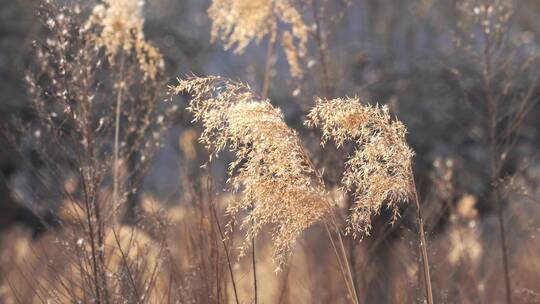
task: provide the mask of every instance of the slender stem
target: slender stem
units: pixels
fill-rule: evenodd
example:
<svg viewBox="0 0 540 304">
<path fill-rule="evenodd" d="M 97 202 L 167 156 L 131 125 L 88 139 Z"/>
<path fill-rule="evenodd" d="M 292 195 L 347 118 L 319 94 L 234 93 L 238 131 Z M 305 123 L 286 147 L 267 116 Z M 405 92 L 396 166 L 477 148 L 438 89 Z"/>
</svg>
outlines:
<svg viewBox="0 0 540 304">
<path fill-rule="evenodd" d="M 355 293 L 358 294 L 358 282 L 356 266 L 356 240 L 351 238 L 350 244 L 348 252 L 348 257 L 351 264 L 352 276 L 352 282 Z"/>
<path fill-rule="evenodd" d="M 96 242 L 96 238 L 94 228 L 94 224 L 93 213 L 92 211 L 96 208 L 92 208 L 92 201 L 95 205 L 95 200 L 91 201 L 91 198 L 89 186 L 87 183 L 87 177 L 84 171 L 80 167 L 79 172 L 82 185 L 83 195 L 83 199 L 85 207 L 85 214 L 88 227 L 88 235 L 90 239 L 90 243 L 92 266 L 92 277 L 95 290 L 95 300 L 97 304 L 102 304 L 101 295 L 101 286 L 99 280 L 100 276 L 100 267 L 98 263 L 99 260 L 96 245 L 100 246 Z M 82 158 L 82 154 L 78 145 L 75 145 L 76 149 L 76 153 L 80 164 L 83 164 Z"/>
<path fill-rule="evenodd" d="M 350 283 L 346 274 L 342 259 L 339 254 L 331 233 L 330 231 L 327 223 L 325 223 L 325 228 L 327 232 L 330 241 L 336 257 L 339 267 L 340 271 L 342 275 L 348 292 L 351 297 L 354 298 L 354 293 L 351 288 Z"/>
<path fill-rule="evenodd" d="M 266 59 L 263 82 L 263 83 L 261 96 L 264 101 L 268 96 L 268 94 L 270 83 L 271 74 L 272 66 L 272 60 L 274 45 L 276 41 L 276 30 L 273 30 L 269 39 L 267 48 Z"/>
<path fill-rule="evenodd" d="M 485 43 L 484 48 L 484 70 L 483 72 L 485 92 L 487 101 L 487 105 L 489 124 L 488 126 L 489 136 L 491 183 L 491 191 L 492 197 L 496 206 L 499 230 L 501 242 L 501 248 L 502 260 L 505 284 L 506 300 L 507 304 L 512 304 L 511 284 L 509 272 L 508 257 L 508 250 L 506 242 L 506 235 L 505 231 L 502 204 L 498 190 L 498 181 L 500 173 L 501 164 L 501 160 L 498 154 L 497 137 L 498 102 L 494 95 L 492 84 L 493 75 L 492 44 L 491 35 L 484 30 Z M 487 11 L 485 17 L 487 20 Z"/>
<path fill-rule="evenodd" d="M 256 247 L 255 239 L 253 236 L 251 245 L 252 247 L 252 269 L 253 273 L 254 293 L 254 304 L 257 304 L 258 302 L 257 280 L 256 267 L 256 250 L 255 245 Z"/>
<path fill-rule="evenodd" d="M 123 78 L 124 70 L 124 56 L 121 56 L 118 78 L 116 84 L 117 88 L 116 105 L 115 130 L 114 145 L 113 152 L 114 156 L 113 163 L 113 209 L 114 211 L 118 210 L 119 202 L 119 145 L 120 127 L 121 111 L 124 86 Z M 99 205 L 96 201 L 96 216 L 98 223 L 98 238 L 100 249 L 104 247 L 103 240 L 103 235 L 101 231 L 101 217 L 99 209 Z M 102 272 L 102 279 L 104 283 L 106 302 L 107 304 L 109 299 L 107 287 L 105 269 Z M 101 250 L 99 256 L 103 266 L 105 264 L 104 250 Z"/>
<path fill-rule="evenodd" d="M 340 230 L 335 225 L 336 229 L 336 233 L 338 234 L 338 239 L 340 244 L 340 248 L 345 261 L 346 261 L 346 268 L 349 278 L 353 293 L 353 299 L 355 303 L 359 303 L 359 299 L 357 293 L 356 294 L 356 289 L 354 285 L 354 280 L 352 274 L 351 268 L 348 259 L 347 261 L 347 256 L 343 240 L 341 234 Z"/>
<path fill-rule="evenodd" d="M 316 28 L 315 29 L 315 38 L 318 45 L 320 61 L 322 69 L 323 83 L 325 93 L 326 97 L 331 97 L 332 93 L 332 89 L 330 83 L 329 71 L 328 67 L 327 58 L 326 47 L 325 43 L 323 39 L 321 28 L 321 18 L 319 14 L 319 8 L 317 5 L 316 0 L 311 1 L 312 10 Z"/>
<path fill-rule="evenodd" d="M 225 236 L 218 219 L 217 212 L 213 203 L 211 203 L 211 206 L 215 220 L 217 224 L 220 235 L 225 253 L 226 258 L 229 272 L 235 297 L 235 300 L 236 304 L 239 304 L 239 299 L 236 285 L 233 272 L 232 265 L 230 258 L 229 252 L 225 242 Z"/>
<path fill-rule="evenodd" d="M 347 255 L 344 248 L 340 230 L 337 224 L 337 220 L 335 216 L 332 212 L 333 209 L 332 203 L 327 200 L 324 200 L 329 213 L 329 218 L 336 233 L 340 242 L 340 246 L 343 259 L 343 264 L 337 252 L 335 244 L 328 227 L 328 223 L 325 222 L 325 227 L 328 233 L 329 238 L 331 242 L 337 258 L 342 274 L 345 274 L 345 268 L 349 276 L 348 280 L 346 275 L 344 275 L 344 279 L 350 294 L 353 299 L 354 303 L 359 303 L 359 299 L 354 287 L 354 283 L 352 278 L 351 271 Z M 324 180 L 322 174 L 313 163 L 306 152 L 301 144 L 299 146 L 301 150 L 303 155 L 305 155 L 305 159 L 309 166 L 314 169 L 314 173 L 317 179 L 317 181 L 324 189 L 325 185 Z M 336 205 L 335 201 L 333 205 Z M 353 287 L 351 291 L 351 286 Z"/>
<path fill-rule="evenodd" d="M 418 233 L 419 237 L 419 246 L 421 251 L 423 270 L 425 287 L 426 295 L 426 299 L 428 304 L 434 304 L 433 297 L 431 281 L 428 256 L 427 251 L 427 243 L 425 237 L 424 227 L 421 209 L 420 205 L 415 181 L 413 176 L 411 176 L 413 190 L 414 192 L 414 200 L 417 210 Z"/>
<path fill-rule="evenodd" d="M 502 260 L 504 269 L 505 279 L 506 300 L 508 304 L 512 304 L 511 286 L 510 281 L 508 259 L 508 249 L 506 241 L 506 233 L 503 216 L 502 203 L 500 199 L 500 196 L 496 188 L 494 191 L 498 222 L 500 236 L 501 238 L 501 248 Z"/>
<path fill-rule="evenodd" d="M 273 50 L 276 39 L 276 29 L 274 29 L 271 34 L 270 38 L 268 42 L 267 50 L 265 67 L 263 79 L 262 93 L 261 94 L 262 100 L 264 100 L 268 97 L 268 93 L 270 84 L 271 64 Z M 253 236 L 252 240 L 251 248 L 252 246 L 252 269 L 253 273 L 254 293 L 254 303 L 257 304 L 258 302 L 257 280 L 256 267 L 256 256 L 255 239 Z M 235 291 L 235 297 L 236 295 L 236 289 Z"/>
<path fill-rule="evenodd" d="M 138 288 L 137 284 L 135 282 L 135 278 L 131 270 L 131 268 L 129 264 L 128 258 L 126 254 L 122 248 L 122 245 L 119 238 L 115 227 L 112 227 L 111 231 L 112 230 L 115 241 L 120 253 L 121 259 L 124 264 L 129 282 L 132 286 L 134 295 L 136 299 L 136 303 L 140 303 L 141 299 L 142 299 L 140 295 L 139 296 Z M 130 238 L 133 238 L 133 234 L 134 232 L 132 229 Z"/>
<path fill-rule="evenodd" d="M 351 274 L 352 276 L 351 280 L 356 294 L 358 294 L 358 278 L 356 266 L 357 265 L 355 252 L 356 250 L 357 242 L 354 238 L 350 238 L 349 246 L 348 251 L 348 256 L 350 264 L 351 264 L 352 272 Z M 351 209 L 354 201 L 350 196 L 348 200 L 349 201 L 348 208 L 350 211 Z"/>
<path fill-rule="evenodd" d="M 93 273 L 93 278 L 96 295 L 96 303 L 99 304 L 101 303 L 98 264 L 97 251 L 94 233 L 94 229 L 92 217 L 92 209 L 88 197 L 88 190 L 86 185 L 86 181 L 82 170 L 79 170 L 80 172 L 84 197 L 85 209 L 86 207 L 85 213 L 87 222 L 90 241 L 92 263 Z"/>
<path fill-rule="evenodd" d="M 116 106 L 115 129 L 114 147 L 113 180 L 113 203 L 114 205 L 113 210 L 117 210 L 119 203 L 119 145 L 120 127 L 121 111 L 123 95 L 124 83 L 122 78 L 124 67 L 124 58 L 122 55 L 120 66 L 119 78 L 116 85 L 118 90 L 116 98 Z"/>
<path fill-rule="evenodd" d="M 109 303 L 109 298 L 110 300 L 108 289 L 106 267 L 106 263 L 104 246 L 104 222 L 101 214 L 101 210 L 100 205 L 98 200 L 94 198 L 95 220 L 96 218 L 97 226 L 98 252 L 98 256 L 100 263 L 100 273 L 103 287 L 104 301 L 105 303 Z"/>
<path fill-rule="evenodd" d="M 218 248 L 217 241 L 215 238 L 215 229 L 212 229 L 213 236 L 214 242 L 214 247 L 212 251 L 215 251 L 215 279 L 217 303 L 221 303 L 221 283 L 219 261 L 219 252 Z"/>
</svg>

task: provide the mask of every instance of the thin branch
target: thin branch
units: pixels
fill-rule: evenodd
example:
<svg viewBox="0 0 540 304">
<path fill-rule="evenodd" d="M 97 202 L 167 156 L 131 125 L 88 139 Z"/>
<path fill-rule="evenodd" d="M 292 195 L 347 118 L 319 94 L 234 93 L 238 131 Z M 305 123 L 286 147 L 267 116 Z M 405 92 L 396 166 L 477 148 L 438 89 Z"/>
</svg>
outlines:
<svg viewBox="0 0 540 304">
<path fill-rule="evenodd" d="M 272 59 L 274 46 L 277 39 L 276 38 L 276 30 L 274 30 L 271 34 L 270 38 L 268 42 L 266 58 L 266 59 L 263 82 L 263 83 L 261 96 L 263 101 L 264 100 L 268 97 L 268 93 L 270 85 L 272 65 Z"/>
<path fill-rule="evenodd" d="M 318 46 L 321 68 L 322 66 L 323 85 L 324 87 L 325 97 L 330 98 L 332 94 L 332 88 L 330 84 L 329 70 L 328 66 L 327 57 L 327 52 L 321 29 L 321 17 L 319 13 L 319 7 L 316 2 L 318 0 L 312 0 L 311 5 L 316 28 L 315 29 L 315 38 L 317 42 Z"/>
<path fill-rule="evenodd" d="M 256 263 L 256 252 L 255 245 L 256 247 L 255 241 L 255 237 L 252 237 L 251 242 L 252 240 L 251 248 L 252 246 L 252 269 L 253 273 L 254 293 L 254 304 L 257 304 L 258 302 L 258 297 L 257 282 Z"/>
<path fill-rule="evenodd" d="M 428 304 L 434 304 L 429 265 L 429 261 L 427 251 L 427 244 L 425 236 L 423 220 L 415 180 L 411 173 L 412 190 L 414 191 L 414 200 L 417 210 L 418 233 L 419 237 L 419 246 L 421 251 L 423 270 L 424 279 L 426 294 L 426 300 Z"/>
</svg>

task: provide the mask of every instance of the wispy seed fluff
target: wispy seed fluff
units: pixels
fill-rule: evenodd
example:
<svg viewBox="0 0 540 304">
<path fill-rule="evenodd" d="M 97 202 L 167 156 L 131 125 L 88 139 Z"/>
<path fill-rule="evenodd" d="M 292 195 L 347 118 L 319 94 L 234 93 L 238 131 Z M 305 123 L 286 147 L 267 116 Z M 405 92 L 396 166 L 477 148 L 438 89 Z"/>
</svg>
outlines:
<svg viewBox="0 0 540 304">
<path fill-rule="evenodd" d="M 159 70 L 163 68 L 164 63 L 160 52 L 148 42 L 145 39 L 143 31 L 144 19 L 142 12 L 144 1 L 136 0 L 105 0 L 103 4 L 97 5 L 94 9 L 86 27 L 96 26 L 101 29 L 96 32 L 95 39 L 97 45 L 104 48 L 111 62 L 114 57 L 122 50 L 125 54 L 130 54 L 134 49 L 136 57 L 139 62 L 141 69 L 145 74 L 145 78 L 149 78 L 154 79 Z"/>
<path fill-rule="evenodd" d="M 291 74 L 294 78 L 301 78 L 302 72 L 298 65 L 299 58 L 304 58 L 306 54 L 306 45 L 309 35 L 309 29 L 295 5 L 293 0 L 213 0 L 208 10 L 208 14 L 212 21 L 212 40 L 219 38 L 225 43 L 225 49 L 234 49 L 234 53 L 242 53 L 251 41 L 259 42 L 269 34 L 271 43 L 279 39 L 290 66 Z M 278 24 L 284 24 L 286 29 L 278 38 Z"/>
<path fill-rule="evenodd" d="M 284 121 L 281 111 L 272 106 L 268 100 L 261 100 L 253 94 L 248 86 L 218 77 L 210 77 L 202 78 L 192 77 L 185 80 L 179 80 L 179 84 L 172 88 L 173 93 L 188 92 L 193 97 L 187 110 L 193 113 L 195 121 L 203 122 L 203 129 L 200 140 L 215 156 L 227 147 L 236 155 L 235 161 L 229 164 L 229 183 L 233 191 L 243 192 L 242 200 L 230 203 L 227 210 L 234 220 L 244 212 L 248 215 L 243 219 L 241 228 L 246 230 L 245 241 L 241 248 L 244 253 L 251 241 L 267 224 L 272 225 L 272 236 L 274 248 L 273 257 L 279 268 L 284 262 L 294 242 L 303 231 L 315 223 L 324 219 L 329 210 L 325 201 L 326 195 L 322 186 L 314 182 L 313 171 L 300 144 L 296 132 L 289 128 Z"/>
<path fill-rule="evenodd" d="M 411 161 L 413 152 L 406 143 L 406 128 L 400 121 L 391 120 L 387 106 L 380 106 L 362 105 L 358 99 L 354 98 L 338 99 L 329 100 L 317 99 L 315 107 L 309 113 L 306 122 L 306 126 L 319 127 L 322 131 L 322 142 L 323 146 L 329 140 L 333 140 L 339 148 L 347 142 L 354 142 L 355 150 L 347 158 L 345 171 L 342 178 L 342 186 L 355 197 L 355 201 L 351 209 L 346 231 L 355 237 L 369 234 L 371 227 L 371 219 L 373 215 L 378 214 L 383 206 L 391 210 L 393 214 L 393 222 L 398 218 L 398 203 L 406 200 L 411 197 L 412 189 L 412 180 Z"/>
</svg>

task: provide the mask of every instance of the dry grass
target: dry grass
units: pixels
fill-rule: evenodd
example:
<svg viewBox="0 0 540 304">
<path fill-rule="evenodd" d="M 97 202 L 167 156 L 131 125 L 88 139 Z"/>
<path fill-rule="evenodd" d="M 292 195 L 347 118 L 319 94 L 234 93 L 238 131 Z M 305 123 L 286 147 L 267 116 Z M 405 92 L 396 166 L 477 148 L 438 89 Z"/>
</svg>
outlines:
<svg viewBox="0 0 540 304">
<path fill-rule="evenodd" d="M 322 131 L 321 145 L 325 145 L 329 139 L 334 141 L 338 148 L 350 141 L 355 143 L 356 149 L 346 161 L 341 183 L 345 190 L 353 193 L 355 203 L 351 209 L 351 213 L 348 219 L 349 226 L 346 230 L 354 236 L 368 234 L 371 227 L 371 218 L 378 213 L 386 202 L 386 208 L 392 211 L 392 223 L 398 219 L 398 203 L 406 201 L 412 197 L 411 180 L 413 178 L 411 170 L 413 153 L 405 140 L 406 128 L 400 121 L 392 121 L 387 107 L 362 105 L 358 99 L 337 99 L 332 100 L 317 100 L 314 108 L 309 112 L 306 124 L 311 127 L 319 127 Z"/>
<path fill-rule="evenodd" d="M 322 220 L 329 211 L 325 202 L 325 192 L 314 178 L 314 169 L 310 167 L 299 141 L 297 134 L 286 125 L 280 111 L 272 106 L 267 100 L 260 101 L 247 86 L 217 77 L 193 78 L 179 81 L 178 86 L 171 88 L 172 93 L 186 92 L 194 96 L 188 108 L 195 120 L 203 123 L 203 130 L 200 140 L 215 157 L 227 147 L 235 154 L 235 160 L 228 165 L 229 178 L 228 182 L 233 190 L 242 192 L 244 198 L 237 202 L 231 202 L 226 211 L 234 220 L 245 212 L 249 213 L 238 228 L 246 230 L 246 241 L 241 249 L 242 256 L 250 243 L 267 224 L 276 225 L 272 232 L 272 238 L 275 249 L 274 257 L 279 269 L 285 261 L 292 245 L 302 232 L 315 223 Z M 227 225 L 232 226 L 233 222 Z"/>
<path fill-rule="evenodd" d="M 485 147 L 487 193 L 481 194 L 460 190 L 456 171 L 467 171 L 470 164 L 461 159 L 437 155 L 433 164 L 414 164 L 405 124 L 391 113 L 401 114 L 394 105 L 367 104 L 358 98 L 334 97 L 340 90 L 333 80 L 327 45 L 329 29 L 345 12 L 328 17 L 328 2 L 297 0 L 213 0 L 208 9 L 212 40 L 222 40 L 225 49 L 244 54 L 251 43 L 268 42 L 260 93 L 245 83 L 218 76 L 188 76 L 169 86 L 167 103 L 167 62 L 156 46 L 145 37 L 144 1 L 122 0 L 59 2 L 47 0 L 37 9 L 44 24 L 46 38 L 35 44 L 35 57 L 26 78 L 33 119 L 29 123 L 18 120 L 11 137 L 23 156 L 28 145 L 35 149 L 36 161 L 30 162 L 33 183 L 27 193 L 13 191 L 13 197 L 31 205 L 47 230 L 37 235 L 19 226 L 0 234 L 0 303 L 399 303 L 490 303 L 500 301 L 502 293 L 492 292 L 505 284 L 506 302 L 537 303 L 540 266 L 538 258 L 538 172 L 525 165 L 508 174 L 509 157 L 522 155 L 519 146 L 526 119 L 537 104 L 537 55 L 531 51 L 522 62 L 507 39 L 513 6 L 510 0 L 466 0 L 457 2 L 456 46 L 470 57 L 480 92 L 469 92 L 458 69 L 450 70 L 468 103 L 478 98 Z M 151 193 L 142 187 L 154 155 L 162 146 L 168 130 L 175 127 L 174 114 L 185 124 L 176 142 L 178 159 L 178 184 L 175 193 Z M 269 92 L 273 61 L 279 55 L 287 62 L 297 90 L 290 97 L 298 113 L 288 114 L 288 108 Z M 312 90 L 298 84 L 310 77 L 307 62 L 320 67 L 321 77 Z M 485 216 L 479 204 L 495 205 L 496 214 Z M 530 84 L 516 84 L 519 73 L 530 75 Z M 422 14 L 428 14 L 431 1 L 422 1 Z M 283 53 L 272 53 L 278 41 Z M 510 50 L 511 57 L 499 56 Z"/>
</svg>

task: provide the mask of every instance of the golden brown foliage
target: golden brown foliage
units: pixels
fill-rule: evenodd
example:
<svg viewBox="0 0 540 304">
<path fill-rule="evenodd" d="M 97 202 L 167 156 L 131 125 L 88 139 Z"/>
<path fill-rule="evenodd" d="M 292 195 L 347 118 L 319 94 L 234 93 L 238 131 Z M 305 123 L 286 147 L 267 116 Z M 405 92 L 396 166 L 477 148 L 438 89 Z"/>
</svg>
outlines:
<svg viewBox="0 0 540 304">
<path fill-rule="evenodd" d="M 269 223 L 274 227 L 272 233 L 274 252 L 273 257 L 278 266 L 282 265 L 296 238 L 307 228 L 324 218 L 328 210 L 325 200 L 326 193 L 322 187 L 314 182 L 313 171 L 300 144 L 297 134 L 287 126 L 280 111 L 272 106 L 268 100 L 261 100 L 251 92 L 248 86 L 218 77 L 197 78 L 193 77 L 180 81 L 178 85 L 171 90 L 175 93 L 184 92 L 190 93 L 193 97 L 188 110 L 193 113 L 195 120 L 203 123 L 203 130 L 200 140 L 215 156 L 227 147 L 235 154 L 236 160 L 229 164 L 229 183 L 234 191 L 242 191 L 243 197 L 241 201 L 230 203 L 227 210 L 234 220 L 243 212 L 249 213 L 242 222 L 242 228 L 247 229 L 246 240 L 241 248 L 243 253 L 251 240 Z"/>
<path fill-rule="evenodd" d="M 294 37 L 289 31 L 285 31 L 282 35 L 281 40 L 281 45 L 285 53 L 289 67 L 289 72 L 292 77 L 296 79 L 301 79 L 303 76 L 303 70 L 300 65 L 299 58 L 296 48 L 294 44 Z"/>
<path fill-rule="evenodd" d="M 214 0 L 208 10 L 208 14 L 212 20 L 212 37 L 214 40 L 220 37 L 224 41 L 226 49 L 234 48 L 236 53 L 242 53 L 247 45 L 253 41 L 258 42 L 264 38 L 268 34 L 275 36 L 278 23 L 283 23 L 291 27 L 292 34 L 298 42 L 299 54 L 305 54 L 305 45 L 308 39 L 308 29 L 302 18 L 300 13 L 295 7 L 292 0 Z"/>
<path fill-rule="evenodd" d="M 406 128 L 400 121 L 392 120 L 386 106 L 378 106 L 362 105 L 358 99 L 354 98 L 339 99 L 329 100 L 317 99 L 315 107 L 308 114 L 306 125 L 313 127 L 319 127 L 322 131 L 322 142 L 323 146 L 328 140 L 333 140 L 339 148 L 349 141 L 356 143 L 356 148 L 346 163 L 346 168 L 341 182 L 345 190 L 354 194 L 355 202 L 348 220 L 349 224 L 347 231 L 355 236 L 369 233 L 371 218 L 374 214 L 378 214 L 385 203 L 387 208 L 392 210 L 394 221 L 398 216 L 398 208 L 397 203 L 408 199 L 412 194 L 411 183 L 411 160 L 413 153 L 405 141 Z"/>
<path fill-rule="evenodd" d="M 132 50 L 135 50 L 136 57 L 142 70 L 145 72 L 145 76 L 154 79 L 159 70 L 163 69 L 163 60 L 161 55 L 158 50 L 145 40 L 143 31 L 144 19 L 141 12 L 145 1 L 127 0 L 107 0 L 102 4 L 96 5 L 88 21 L 87 26 L 97 26 L 101 27 L 101 31 L 96 34 L 95 42 L 98 47 L 104 47 L 108 56 L 110 61 L 113 62 L 112 58 L 116 56 L 120 50 L 127 54 L 131 54 Z"/>
<path fill-rule="evenodd" d="M 269 49 L 271 50 L 278 37 L 278 28 L 280 24 L 285 24 L 287 29 L 280 34 L 279 41 L 288 61 L 290 76 L 296 80 L 302 80 L 303 72 L 300 66 L 300 60 L 306 57 L 307 51 L 306 47 L 309 37 L 309 28 L 302 18 L 301 11 L 296 7 L 300 4 L 293 0 L 214 0 L 208 10 L 208 14 L 212 21 L 212 40 L 214 41 L 219 37 L 225 44 L 225 49 L 233 48 L 235 53 L 241 54 L 252 41 L 259 42 L 269 34 Z"/>
</svg>

